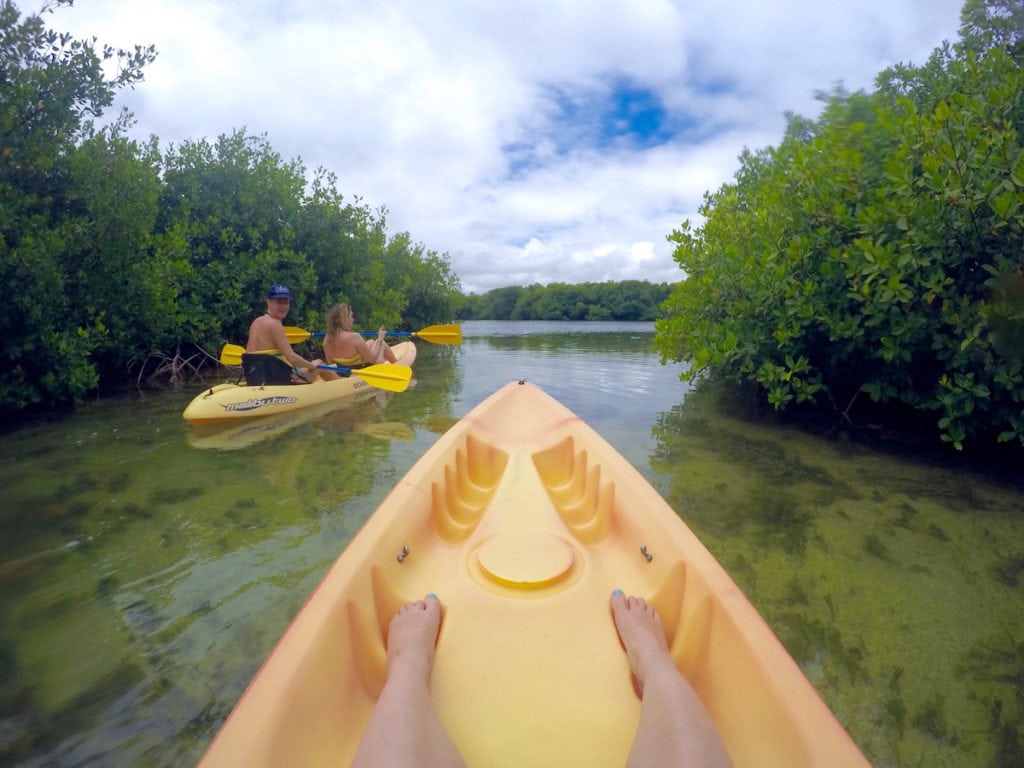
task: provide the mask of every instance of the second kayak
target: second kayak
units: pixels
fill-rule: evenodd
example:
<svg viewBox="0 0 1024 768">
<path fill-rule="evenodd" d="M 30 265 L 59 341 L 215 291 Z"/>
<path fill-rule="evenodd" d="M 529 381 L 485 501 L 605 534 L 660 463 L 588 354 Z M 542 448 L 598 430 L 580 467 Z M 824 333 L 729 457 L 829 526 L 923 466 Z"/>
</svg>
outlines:
<svg viewBox="0 0 1024 768">
<path fill-rule="evenodd" d="M 193 424 L 223 423 L 265 416 L 276 415 L 363 393 L 375 391 L 372 385 L 360 377 L 357 370 L 350 376 L 331 381 L 316 380 L 311 384 L 248 386 L 243 384 L 223 383 L 207 389 L 192 400 L 183 413 L 183 418 Z M 416 347 L 412 341 L 397 343 L 391 347 L 396 357 L 396 365 L 411 366 L 416 358 Z"/>
</svg>

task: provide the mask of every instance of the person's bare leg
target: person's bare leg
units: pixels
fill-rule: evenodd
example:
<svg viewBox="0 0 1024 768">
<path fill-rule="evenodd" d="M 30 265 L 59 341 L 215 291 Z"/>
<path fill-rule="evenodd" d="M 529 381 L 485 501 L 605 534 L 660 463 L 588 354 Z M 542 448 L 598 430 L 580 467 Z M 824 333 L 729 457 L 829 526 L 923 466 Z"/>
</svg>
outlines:
<svg viewBox="0 0 1024 768">
<path fill-rule="evenodd" d="M 406 604 L 391 620 L 387 641 L 388 654 L 386 682 L 365 729 L 353 763 L 353 768 L 400 768 L 405 766 L 420 768 L 452 768 L 465 765 L 444 728 L 430 699 L 428 684 L 441 617 L 441 607 L 437 598 L 432 595 L 425 599 Z"/>
<path fill-rule="evenodd" d="M 627 763 L 628 768 L 640 768 L 669 765 L 696 768 L 725 768 L 733 764 L 709 716 L 692 688 L 677 668 L 669 652 L 661 620 L 656 611 L 641 598 L 624 595 L 617 589 L 611 599 L 611 608 L 617 631 L 626 651 L 630 666 L 641 692 L 641 711 L 639 724 Z"/>
</svg>

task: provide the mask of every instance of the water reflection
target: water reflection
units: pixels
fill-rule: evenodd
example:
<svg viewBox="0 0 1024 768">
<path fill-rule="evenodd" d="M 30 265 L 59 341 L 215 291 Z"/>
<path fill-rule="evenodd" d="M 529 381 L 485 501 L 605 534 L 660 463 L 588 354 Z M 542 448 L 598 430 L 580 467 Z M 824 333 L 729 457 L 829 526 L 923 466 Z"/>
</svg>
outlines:
<svg viewBox="0 0 1024 768">
<path fill-rule="evenodd" d="M 465 324 L 462 367 L 473 373 L 456 405 L 463 413 L 504 384 L 516 379 L 526 379 L 538 385 L 589 423 L 599 427 L 604 436 L 629 433 L 629 438 L 615 445 L 634 463 L 645 464 L 650 440 L 646 428 L 658 412 L 678 403 L 688 388 L 678 379 L 685 366 L 677 364 L 662 367 L 653 348 L 653 325 L 649 323 L 623 322 L 604 323 L 532 322 L 506 323 L 476 321 Z"/>
<path fill-rule="evenodd" d="M 372 389 L 340 401 L 332 401 L 285 413 L 262 416 L 231 423 L 193 426 L 187 433 L 188 444 L 194 448 L 221 450 L 239 450 L 271 438 L 275 438 L 297 427 L 316 421 L 322 423 L 328 421 L 343 430 L 358 431 L 362 426 L 374 423 L 374 412 L 385 407 L 393 393 Z"/>
</svg>

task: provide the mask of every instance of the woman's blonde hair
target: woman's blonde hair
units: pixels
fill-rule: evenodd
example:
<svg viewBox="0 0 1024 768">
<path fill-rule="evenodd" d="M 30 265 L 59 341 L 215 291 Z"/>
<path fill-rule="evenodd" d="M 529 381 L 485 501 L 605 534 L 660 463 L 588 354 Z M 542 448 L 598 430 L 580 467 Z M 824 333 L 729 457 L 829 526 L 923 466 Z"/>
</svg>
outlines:
<svg viewBox="0 0 1024 768">
<path fill-rule="evenodd" d="M 327 317 L 327 328 L 326 335 L 333 338 L 343 331 L 351 330 L 351 320 L 352 314 L 350 306 L 344 303 L 340 303 L 333 306 L 330 310 Z"/>
</svg>

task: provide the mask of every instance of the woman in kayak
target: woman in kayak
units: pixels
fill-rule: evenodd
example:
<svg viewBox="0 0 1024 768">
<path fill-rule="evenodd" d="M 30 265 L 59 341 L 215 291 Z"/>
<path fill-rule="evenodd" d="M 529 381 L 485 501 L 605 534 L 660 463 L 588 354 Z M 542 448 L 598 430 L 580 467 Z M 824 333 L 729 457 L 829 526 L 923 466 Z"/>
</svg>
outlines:
<svg viewBox="0 0 1024 768">
<path fill-rule="evenodd" d="M 323 344 L 324 357 L 332 364 L 347 367 L 354 367 L 386 362 L 396 363 L 396 356 L 385 340 L 385 330 L 381 328 L 376 339 L 368 342 L 358 333 L 353 331 L 354 321 L 354 314 L 349 304 L 335 304 L 329 312 L 327 319 L 327 328 Z M 325 379 L 338 379 L 338 375 L 332 372 L 322 371 L 321 376 Z"/>
<path fill-rule="evenodd" d="M 731 760 L 706 710 L 671 658 L 659 614 L 641 598 L 625 595 L 617 589 L 611 598 L 611 612 L 631 668 L 641 690 L 641 710 L 638 728 L 626 764 L 631 767 L 656 766 L 731 767 Z M 396 768 L 403 766 L 451 768 L 465 765 L 431 703 L 428 684 L 441 617 L 441 604 L 433 593 L 425 599 L 406 604 L 391 620 L 388 635 L 387 680 L 363 735 L 352 768 Z"/>
</svg>

